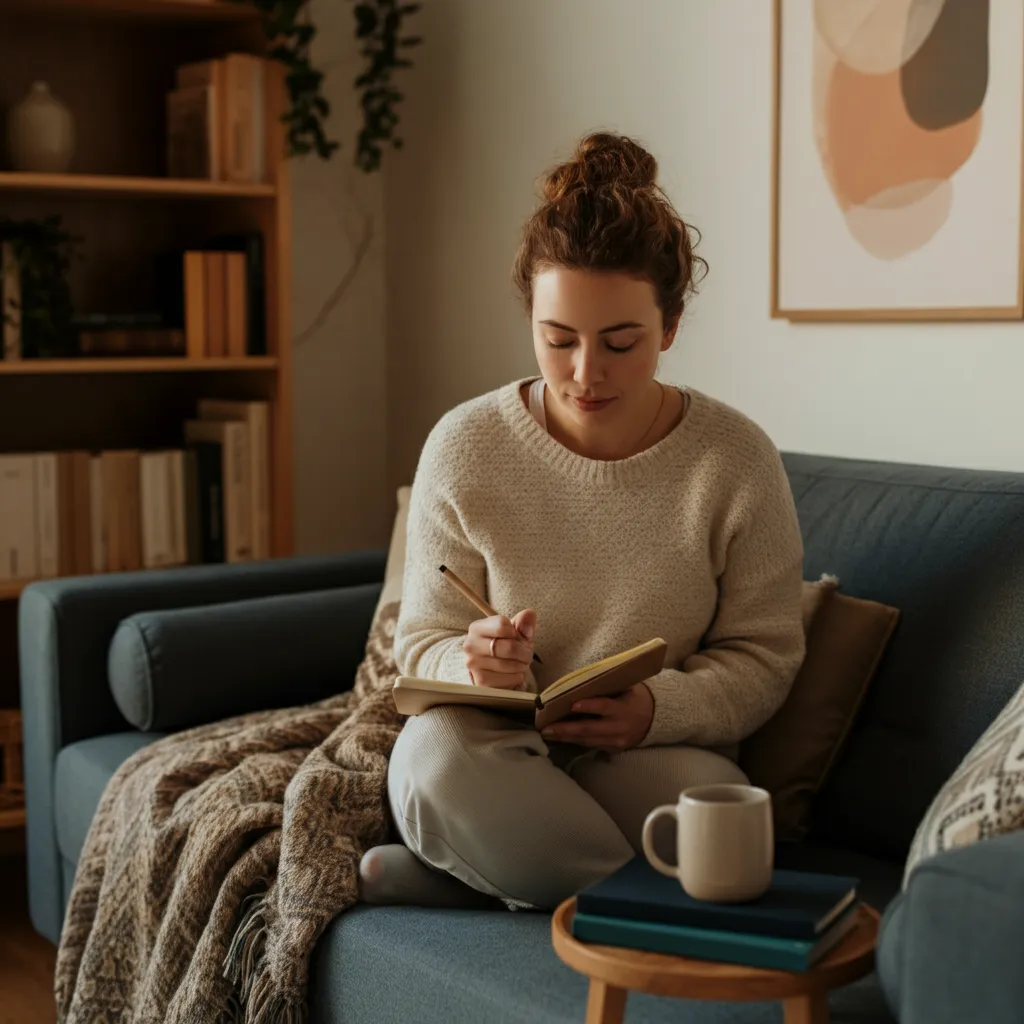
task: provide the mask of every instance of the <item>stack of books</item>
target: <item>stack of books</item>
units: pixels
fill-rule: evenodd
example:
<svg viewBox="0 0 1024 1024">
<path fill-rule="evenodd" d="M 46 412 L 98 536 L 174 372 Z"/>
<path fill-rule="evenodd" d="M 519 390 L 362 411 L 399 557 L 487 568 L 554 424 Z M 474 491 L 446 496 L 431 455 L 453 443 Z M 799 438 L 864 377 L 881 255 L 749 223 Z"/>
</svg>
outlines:
<svg viewBox="0 0 1024 1024">
<path fill-rule="evenodd" d="M 187 64 L 176 69 L 174 88 L 167 93 L 167 160 L 169 177 L 195 178 L 242 183 L 261 183 L 268 180 L 264 99 L 266 61 L 247 53 L 230 53 L 220 58 Z"/>
<path fill-rule="evenodd" d="M 181 445 L 156 450 L 118 449 L 0 454 L 0 582 L 199 563 L 240 562 L 270 557 L 270 464 L 269 409 L 267 402 L 200 399 L 196 417 L 184 422 Z"/>
<path fill-rule="evenodd" d="M 796 972 L 808 971 L 842 940 L 856 924 L 859 880 L 853 877 L 775 869 L 769 890 L 756 900 L 737 904 L 713 903 L 689 897 L 676 879 L 660 875 L 640 854 L 619 871 L 577 894 L 572 934 L 581 941 L 763 968 Z"/>
</svg>

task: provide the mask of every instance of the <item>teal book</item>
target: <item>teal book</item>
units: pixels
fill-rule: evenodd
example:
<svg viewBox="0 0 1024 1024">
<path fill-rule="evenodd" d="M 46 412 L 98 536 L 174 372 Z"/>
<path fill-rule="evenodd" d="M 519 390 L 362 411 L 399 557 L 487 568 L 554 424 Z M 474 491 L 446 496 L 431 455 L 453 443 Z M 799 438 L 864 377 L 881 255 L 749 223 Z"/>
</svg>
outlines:
<svg viewBox="0 0 1024 1024">
<path fill-rule="evenodd" d="M 606 917 L 576 911 L 572 921 L 572 934 L 580 941 L 768 969 L 801 972 L 809 970 L 844 938 L 856 923 L 855 908 L 851 908 L 825 934 L 815 940 L 802 940 L 749 933 L 714 930 L 640 920 Z"/>
<path fill-rule="evenodd" d="M 768 890 L 756 899 L 734 904 L 698 900 L 686 894 L 677 879 L 664 876 L 655 870 L 641 853 L 620 869 L 576 894 L 576 909 L 582 913 L 604 917 L 640 920 L 728 932 L 745 932 L 814 942 L 832 926 L 856 900 L 859 881 L 853 877 L 802 871 L 774 870 Z"/>
</svg>

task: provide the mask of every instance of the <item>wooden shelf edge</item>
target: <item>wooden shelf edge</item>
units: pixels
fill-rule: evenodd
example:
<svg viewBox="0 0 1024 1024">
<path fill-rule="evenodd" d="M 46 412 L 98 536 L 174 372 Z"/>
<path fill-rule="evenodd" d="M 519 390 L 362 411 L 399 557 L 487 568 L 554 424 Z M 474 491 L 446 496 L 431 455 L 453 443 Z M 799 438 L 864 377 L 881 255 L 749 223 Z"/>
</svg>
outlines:
<svg viewBox="0 0 1024 1024">
<path fill-rule="evenodd" d="M 274 198 L 277 188 L 272 184 L 255 184 L 208 180 L 85 174 L 55 174 L 12 172 L 0 172 L 0 190 L 21 191 L 53 191 L 76 193 L 173 197 L 195 197 Z"/>
<path fill-rule="evenodd" d="M 275 371 L 278 366 L 278 358 L 271 356 L 250 356 L 252 357 L 191 359 L 182 357 L 76 358 L 66 359 L 30 359 L 8 362 L 0 362 L 0 375 L 100 374 L 111 373 L 150 373 L 248 371 Z"/>
<path fill-rule="evenodd" d="M 0 581 L 0 601 L 17 599 L 20 595 L 22 591 L 32 580 L 21 579 L 23 580 L 5 581 Z"/>
<path fill-rule="evenodd" d="M 14 829 L 24 827 L 26 822 L 26 814 L 24 806 L 10 809 L 0 809 L 0 830 Z"/>
<path fill-rule="evenodd" d="M 245 4 L 232 3 L 227 0 L 3 0 L 4 5 L 14 12 L 48 13 L 55 12 L 104 15 L 130 15 L 150 18 L 192 21 L 223 21 L 232 22 L 257 20 L 261 14 L 258 10 Z"/>
</svg>

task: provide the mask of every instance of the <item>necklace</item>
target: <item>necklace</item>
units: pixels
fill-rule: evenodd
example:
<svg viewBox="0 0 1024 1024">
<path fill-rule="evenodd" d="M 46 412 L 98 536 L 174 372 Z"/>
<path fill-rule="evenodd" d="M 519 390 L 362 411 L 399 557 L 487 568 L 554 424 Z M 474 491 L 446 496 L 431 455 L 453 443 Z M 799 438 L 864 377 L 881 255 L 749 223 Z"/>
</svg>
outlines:
<svg viewBox="0 0 1024 1024">
<path fill-rule="evenodd" d="M 644 443 L 659 420 L 665 403 L 666 391 L 665 386 L 658 382 L 661 396 L 658 408 L 654 418 L 642 437 L 640 439 L 636 446 L 636 454 L 644 450 Z"/>
</svg>

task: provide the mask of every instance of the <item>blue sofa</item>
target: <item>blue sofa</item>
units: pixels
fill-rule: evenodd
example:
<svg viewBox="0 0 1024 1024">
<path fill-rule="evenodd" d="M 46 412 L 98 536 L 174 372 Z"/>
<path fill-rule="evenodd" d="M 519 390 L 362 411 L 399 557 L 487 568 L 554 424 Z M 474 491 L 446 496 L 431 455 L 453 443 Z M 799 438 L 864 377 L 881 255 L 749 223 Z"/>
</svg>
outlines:
<svg viewBox="0 0 1024 1024">
<path fill-rule="evenodd" d="M 936 791 L 1024 678 L 1024 476 L 785 454 L 806 545 L 805 578 L 835 573 L 846 593 L 878 599 L 901 609 L 902 619 L 852 733 L 816 802 L 812 833 L 804 843 L 779 846 L 778 863 L 857 874 L 866 899 L 885 912 L 876 974 L 831 995 L 833 1021 L 863 1024 L 1008 1024 L 1024 1020 L 1024 985 L 1019 960 L 1024 944 L 1024 832 L 941 855 L 919 867 L 905 893 L 899 893 L 904 859 L 917 824 Z M 148 639 L 136 668 L 224 694 L 220 715 L 251 706 L 285 706 L 318 699 L 354 675 L 383 576 L 384 551 L 234 566 L 213 566 L 39 582 L 25 589 L 19 610 L 28 822 L 30 905 L 35 928 L 56 943 L 84 837 L 105 783 L 124 757 L 158 736 L 133 730 L 119 712 L 107 680 L 110 641 L 122 619 L 141 616 Z M 548 916 L 541 914 L 358 906 L 334 922 L 317 946 L 309 996 L 313 1022 L 438 1022 L 566 1024 L 583 1021 L 587 981 L 563 965 L 551 950 Z M 635 994 L 629 998 L 626 1021 L 763 1024 L 781 1019 L 777 1004 L 688 1003 Z"/>
</svg>

